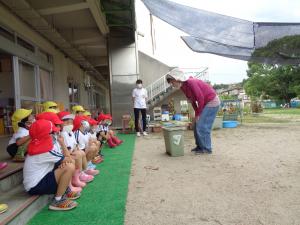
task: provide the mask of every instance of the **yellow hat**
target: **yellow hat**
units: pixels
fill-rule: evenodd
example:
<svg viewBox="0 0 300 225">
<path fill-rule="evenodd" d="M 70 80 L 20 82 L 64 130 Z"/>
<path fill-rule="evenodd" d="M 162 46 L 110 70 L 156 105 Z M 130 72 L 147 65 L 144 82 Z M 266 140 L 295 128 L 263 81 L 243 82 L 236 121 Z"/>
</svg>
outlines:
<svg viewBox="0 0 300 225">
<path fill-rule="evenodd" d="M 58 107 L 57 103 L 56 103 L 52 101 L 47 101 L 42 104 L 45 111 L 50 108 L 53 107 Z"/>
<path fill-rule="evenodd" d="M 59 113 L 59 110 L 50 108 L 47 109 L 42 112 L 52 112 L 56 114 Z"/>
<path fill-rule="evenodd" d="M 79 112 L 85 112 L 85 109 L 80 105 L 76 105 L 72 107 L 72 110 L 74 113 Z"/>
<path fill-rule="evenodd" d="M 86 111 L 82 114 L 85 116 L 91 116 L 91 113 L 88 111 Z"/>
<path fill-rule="evenodd" d="M 12 118 L 12 124 L 14 132 L 17 132 L 18 128 L 18 123 L 23 119 L 31 115 L 32 111 L 32 110 L 23 109 L 21 108 L 22 109 L 17 109 L 13 114 L 11 120 Z"/>
</svg>

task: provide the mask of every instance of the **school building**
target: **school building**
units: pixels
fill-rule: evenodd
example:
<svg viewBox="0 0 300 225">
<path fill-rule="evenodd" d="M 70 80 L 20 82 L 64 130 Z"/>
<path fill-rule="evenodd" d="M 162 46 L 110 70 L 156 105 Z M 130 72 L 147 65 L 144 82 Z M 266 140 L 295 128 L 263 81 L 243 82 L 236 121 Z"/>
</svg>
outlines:
<svg viewBox="0 0 300 225">
<path fill-rule="evenodd" d="M 42 0 L 0 0 L 0 134 L 10 133 L 10 123 L 9 119 L 15 108 L 33 108 L 37 113 L 40 109 L 40 102 L 51 100 L 58 102 L 61 108 L 70 110 L 73 105 L 80 104 L 95 115 L 102 110 L 106 113 L 113 113 L 115 125 L 120 127 L 122 114 L 131 110 L 131 92 L 139 75 L 138 56 L 136 41 L 134 0 Z"/>
</svg>

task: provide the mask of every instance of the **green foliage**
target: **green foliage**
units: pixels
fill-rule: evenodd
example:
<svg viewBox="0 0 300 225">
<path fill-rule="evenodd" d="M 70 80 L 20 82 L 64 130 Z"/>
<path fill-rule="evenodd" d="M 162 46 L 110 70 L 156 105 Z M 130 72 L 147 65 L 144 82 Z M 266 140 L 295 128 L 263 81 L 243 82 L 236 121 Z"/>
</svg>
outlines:
<svg viewBox="0 0 300 225">
<path fill-rule="evenodd" d="M 232 95 L 221 95 L 220 97 L 219 95 L 220 100 L 233 100 L 237 99 L 237 97 Z"/>
<path fill-rule="evenodd" d="M 287 36 L 280 39 L 277 39 L 270 42 L 265 47 L 257 49 L 253 54 L 252 56 L 257 57 L 270 57 L 270 58 L 274 57 L 279 58 L 277 57 L 295 59 L 300 59 L 300 35 L 293 35 L 291 36 Z"/>
<path fill-rule="evenodd" d="M 283 115 L 299 115 L 300 117 L 300 109 L 296 108 L 280 108 L 278 109 L 264 109 L 264 114 L 268 114 Z"/>
<path fill-rule="evenodd" d="M 227 84 L 214 84 L 213 87 L 215 90 L 224 89 L 228 89 L 229 87 L 229 85 Z"/>
<path fill-rule="evenodd" d="M 243 110 L 243 114 L 250 114 L 251 113 L 251 109 L 249 105 L 245 105 L 247 106 L 244 106 Z"/>
<path fill-rule="evenodd" d="M 130 131 L 134 131 L 135 127 L 135 123 L 133 119 L 132 117 L 128 123 L 128 127 L 132 130 Z"/>
<path fill-rule="evenodd" d="M 247 74 L 249 78 L 243 82 L 246 93 L 253 98 L 272 98 L 278 100 L 283 100 L 288 103 L 292 97 L 300 96 L 300 65 L 290 65 L 268 64 L 264 64 L 252 62 L 249 62 Z M 296 35 L 294 36 L 290 36 L 270 42 L 266 47 L 256 50 L 253 54 L 253 56 L 258 57 L 275 57 L 283 56 L 289 58 L 294 59 L 298 57 L 300 61 L 300 35 Z"/>
</svg>

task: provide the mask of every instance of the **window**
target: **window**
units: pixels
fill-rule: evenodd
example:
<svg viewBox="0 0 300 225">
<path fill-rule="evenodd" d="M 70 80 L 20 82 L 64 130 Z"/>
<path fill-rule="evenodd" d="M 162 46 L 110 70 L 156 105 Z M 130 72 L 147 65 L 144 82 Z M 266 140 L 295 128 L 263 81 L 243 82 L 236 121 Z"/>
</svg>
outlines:
<svg viewBox="0 0 300 225">
<path fill-rule="evenodd" d="M 79 104 L 80 95 L 80 91 L 79 84 L 72 82 L 74 81 L 70 81 L 68 82 L 68 86 L 69 98 L 70 106 L 71 108 L 74 104 L 75 105 Z"/>
<path fill-rule="evenodd" d="M 52 99 L 52 77 L 50 72 L 43 69 L 41 69 L 39 70 L 40 74 L 40 96 L 42 101 L 44 101 Z"/>
<path fill-rule="evenodd" d="M 39 48 L 37 54 L 38 52 L 38 56 L 42 58 L 42 59 L 50 64 L 53 64 L 53 56 Z"/>
<path fill-rule="evenodd" d="M 17 37 L 17 41 L 18 45 L 22 46 L 23 47 L 32 52 L 35 52 L 35 47 L 27 41 L 26 41 L 23 39 L 19 37 Z"/>
<path fill-rule="evenodd" d="M 20 85 L 20 93 L 22 97 L 36 98 L 36 83 L 35 70 L 34 66 L 25 62 L 21 61 L 19 61 L 19 67 Z"/>
<path fill-rule="evenodd" d="M 77 84 L 73 84 L 73 102 L 79 103 L 79 85 Z"/>
<path fill-rule="evenodd" d="M 9 40 L 14 42 L 14 33 L 5 28 L 0 26 L 0 36 L 4 37 Z"/>
<path fill-rule="evenodd" d="M 31 64 L 20 59 L 18 60 L 19 66 L 19 74 L 14 76 L 18 76 L 19 83 L 20 89 L 20 106 L 24 108 L 33 109 L 34 113 L 36 109 L 36 103 L 43 101 L 52 100 L 52 76 L 50 72 L 44 69 L 40 68 L 36 65 Z"/>
<path fill-rule="evenodd" d="M 88 92 L 88 96 L 89 108 L 91 109 L 95 109 L 96 107 L 96 101 L 95 103 L 96 99 L 96 94 L 91 88 Z"/>
</svg>

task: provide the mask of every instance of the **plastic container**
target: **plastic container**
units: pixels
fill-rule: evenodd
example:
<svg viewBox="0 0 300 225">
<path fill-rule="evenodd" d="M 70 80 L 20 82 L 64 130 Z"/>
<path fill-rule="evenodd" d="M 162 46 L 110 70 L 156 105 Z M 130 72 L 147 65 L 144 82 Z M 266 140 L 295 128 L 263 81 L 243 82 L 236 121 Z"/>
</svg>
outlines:
<svg viewBox="0 0 300 225">
<path fill-rule="evenodd" d="M 238 123 L 237 121 L 223 121 L 223 128 L 236 128 Z"/>
<path fill-rule="evenodd" d="M 223 117 L 221 116 L 217 116 L 214 121 L 212 129 L 221 129 L 223 126 Z"/>
<path fill-rule="evenodd" d="M 174 120 L 180 121 L 182 116 L 180 115 L 182 114 L 175 114 L 174 116 Z"/>
<path fill-rule="evenodd" d="M 164 121 L 169 121 L 170 120 L 169 116 L 169 112 L 168 111 L 164 111 L 161 116 L 161 120 Z"/>
<path fill-rule="evenodd" d="M 175 157 L 184 155 L 184 130 L 186 130 L 186 128 L 184 127 L 163 127 L 164 140 L 165 142 L 166 153 L 171 156 Z"/>
</svg>

